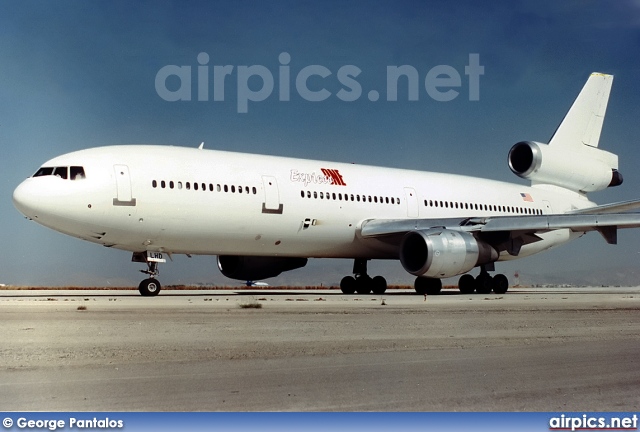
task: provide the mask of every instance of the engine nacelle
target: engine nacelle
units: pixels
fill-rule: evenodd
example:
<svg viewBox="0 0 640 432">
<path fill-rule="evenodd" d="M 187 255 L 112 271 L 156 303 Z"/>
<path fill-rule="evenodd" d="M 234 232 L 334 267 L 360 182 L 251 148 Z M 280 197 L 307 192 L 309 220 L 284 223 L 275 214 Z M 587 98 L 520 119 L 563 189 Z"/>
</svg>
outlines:
<svg viewBox="0 0 640 432">
<path fill-rule="evenodd" d="M 579 151 L 530 141 L 523 141 L 514 145 L 509 152 L 508 160 L 511 170 L 518 176 L 532 181 L 536 183 L 556 185 L 573 191 L 590 192 L 602 190 L 608 187 L 620 185 L 622 181 L 622 176 L 617 170 L 617 155 L 592 147 L 584 145 Z"/>
<path fill-rule="evenodd" d="M 265 279 L 277 276 L 283 272 L 292 270 L 303 267 L 307 264 L 307 258 L 284 257 L 237 256 L 217 256 L 217 265 L 223 275 L 229 278 L 246 281 L 252 281 Z"/>
<path fill-rule="evenodd" d="M 413 275 L 437 278 L 451 277 L 465 273 L 477 266 L 496 261 L 499 256 L 497 250 L 485 243 L 477 240 L 474 236 L 466 232 L 443 229 L 432 229 L 421 231 L 413 231 L 406 234 L 402 242 L 400 250 L 400 260 L 405 270 Z"/>
</svg>

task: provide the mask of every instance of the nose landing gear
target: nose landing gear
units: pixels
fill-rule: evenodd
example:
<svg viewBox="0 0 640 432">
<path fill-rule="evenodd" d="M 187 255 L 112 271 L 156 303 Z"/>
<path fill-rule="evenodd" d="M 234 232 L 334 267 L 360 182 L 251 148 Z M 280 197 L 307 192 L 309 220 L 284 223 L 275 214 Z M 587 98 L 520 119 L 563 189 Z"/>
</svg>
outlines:
<svg viewBox="0 0 640 432">
<path fill-rule="evenodd" d="M 132 258 L 132 262 L 141 262 L 147 264 L 147 270 L 141 270 L 139 271 L 150 276 L 149 278 L 145 279 L 139 284 L 138 289 L 142 296 L 157 296 L 161 290 L 161 284 L 156 278 L 159 273 L 158 263 L 162 262 L 166 262 L 161 253 L 149 252 L 134 252 Z"/>
</svg>

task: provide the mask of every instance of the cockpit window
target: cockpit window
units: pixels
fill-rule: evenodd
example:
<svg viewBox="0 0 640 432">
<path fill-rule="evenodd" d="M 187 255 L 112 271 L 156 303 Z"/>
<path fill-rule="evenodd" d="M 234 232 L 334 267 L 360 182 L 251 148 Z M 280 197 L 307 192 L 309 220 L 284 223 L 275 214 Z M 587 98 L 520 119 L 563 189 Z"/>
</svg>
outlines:
<svg viewBox="0 0 640 432">
<path fill-rule="evenodd" d="M 71 166 L 70 169 L 70 179 L 73 180 L 80 180 L 85 178 L 85 175 L 84 168 L 80 166 Z"/>
<path fill-rule="evenodd" d="M 67 179 L 68 177 L 68 167 L 56 167 L 54 170 L 53 175 L 56 176 L 57 176 L 63 179 Z"/>
<path fill-rule="evenodd" d="M 52 167 L 42 167 L 32 176 L 35 177 L 52 175 L 53 173 L 54 168 Z"/>
<path fill-rule="evenodd" d="M 49 176 L 56 176 L 63 179 L 80 180 L 85 178 L 85 172 L 83 167 L 79 166 L 66 166 L 62 167 L 41 167 L 32 177 Z"/>
</svg>

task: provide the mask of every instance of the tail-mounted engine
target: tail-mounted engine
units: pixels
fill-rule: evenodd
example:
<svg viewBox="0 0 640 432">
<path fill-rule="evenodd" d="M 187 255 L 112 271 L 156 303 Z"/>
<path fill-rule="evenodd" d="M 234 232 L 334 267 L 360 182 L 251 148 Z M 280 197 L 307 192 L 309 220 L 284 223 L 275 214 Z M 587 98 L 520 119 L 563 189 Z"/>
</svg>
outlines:
<svg viewBox="0 0 640 432">
<path fill-rule="evenodd" d="M 530 180 L 535 184 L 549 184 L 580 192 L 592 192 L 602 190 L 608 187 L 617 186 L 621 184 L 623 180 L 622 176 L 617 170 L 617 156 L 611 153 L 590 146 L 582 145 L 578 149 L 554 146 L 530 141 L 523 141 L 514 145 L 509 152 L 508 160 L 511 170 L 520 177 Z"/>
<path fill-rule="evenodd" d="M 414 275 L 436 278 L 451 277 L 465 273 L 477 266 L 496 261 L 499 257 L 497 250 L 485 243 L 476 239 L 473 235 L 466 232 L 443 229 L 432 229 L 428 230 L 413 231 L 406 234 L 402 242 L 400 250 L 400 260 L 406 271 Z"/>
</svg>

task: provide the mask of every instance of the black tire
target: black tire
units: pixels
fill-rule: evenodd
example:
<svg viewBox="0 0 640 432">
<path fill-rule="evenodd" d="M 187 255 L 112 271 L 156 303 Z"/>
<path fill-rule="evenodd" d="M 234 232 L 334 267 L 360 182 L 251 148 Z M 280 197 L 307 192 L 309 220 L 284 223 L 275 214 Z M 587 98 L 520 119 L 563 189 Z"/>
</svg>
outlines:
<svg viewBox="0 0 640 432">
<path fill-rule="evenodd" d="M 421 295 L 426 294 L 426 285 L 425 278 L 417 277 L 414 283 L 414 288 L 417 294 Z"/>
<path fill-rule="evenodd" d="M 442 287 L 442 283 L 441 279 L 429 279 L 429 285 L 427 289 L 427 295 L 438 295 L 441 293 Z"/>
<path fill-rule="evenodd" d="M 459 291 L 463 294 L 473 294 L 476 288 L 476 282 L 473 276 L 469 274 L 466 274 L 461 276 L 458 283 Z"/>
<path fill-rule="evenodd" d="M 442 282 L 440 279 L 434 278 L 417 277 L 414 284 L 415 291 L 419 294 L 436 295 L 440 294 L 442 287 Z"/>
<path fill-rule="evenodd" d="M 387 288 L 387 282 L 385 278 L 381 276 L 377 276 L 372 279 L 371 283 L 372 291 L 375 294 L 384 294 Z"/>
<path fill-rule="evenodd" d="M 493 286 L 493 279 L 488 273 L 482 273 L 477 276 L 475 280 L 476 284 L 476 292 L 479 294 L 490 294 L 492 290 Z"/>
<path fill-rule="evenodd" d="M 357 278 L 356 279 L 356 286 L 355 290 L 357 293 L 362 295 L 371 293 L 372 287 L 372 279 L 368 276 L 361 276 Z"/>
<path fill-rule="evenodd" d="M 138 290 L 142 296 L 157 296 L 161 290 L 161 285 L 159 281 L 153 278 L 149 278 L 142 281 L 139 285 Z"/>
<path fill-rule="evenodd" d="M 508 290 L 509 286 L 509 282 L 507 277 L 503 274 L 498 274 L 493 277 L 493 289 L 494 293 L 499 294 L 505 294 Z"/>
<path fill-rule="evenodd" d="M 356 281 L 354 277 L 350 276 L 346 276 L 341 280 L 340 285 L 341 291 L 345 294 L 354 294 L 356 290 Z"/>
</svg>

